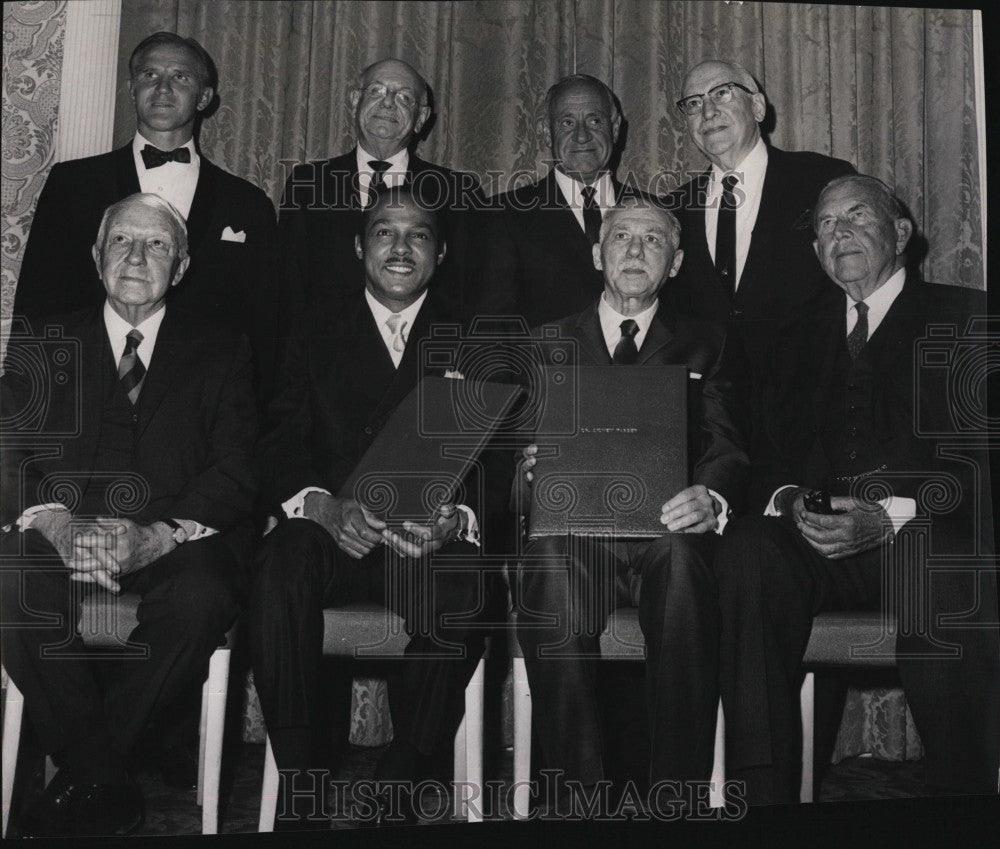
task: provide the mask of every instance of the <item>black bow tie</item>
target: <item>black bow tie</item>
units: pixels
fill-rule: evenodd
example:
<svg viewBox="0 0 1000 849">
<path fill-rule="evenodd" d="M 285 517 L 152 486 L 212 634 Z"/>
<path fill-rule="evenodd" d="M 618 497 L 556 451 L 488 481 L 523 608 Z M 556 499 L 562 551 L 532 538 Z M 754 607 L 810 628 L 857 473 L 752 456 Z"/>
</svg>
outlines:
<svg viewBox="0 0 1000 849">
<path fill-rule="evenodd" d="M 175 161 L 181 163 L 190 163 L 191 159 L 189 147 L 180 147 L 170 151 L 164 151 L 159 149 L 154 146 L 147 144 L 141 149 L 141 154 L 145 167 L 148 169 L 156 168 L 168 162 Z"/>
</svg>

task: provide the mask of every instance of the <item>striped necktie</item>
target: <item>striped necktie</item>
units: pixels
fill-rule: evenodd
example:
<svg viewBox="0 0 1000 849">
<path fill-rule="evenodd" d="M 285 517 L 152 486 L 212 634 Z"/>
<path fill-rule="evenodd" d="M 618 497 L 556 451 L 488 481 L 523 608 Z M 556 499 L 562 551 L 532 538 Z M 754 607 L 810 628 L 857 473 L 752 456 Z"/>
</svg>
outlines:
<svg viewBox="0 0 1000 849">
<path fill-rule="evenodd" d="M 126 336 L 126 342 L 124 351 L 118 365 L 118 373 L 120 382 L 130 401 L 134 406 L 138 399 L 143 381 L 146 374 L 146 369 L 137 353 L 137 349 L 144 337 L 138 330 L 132 329 Z"/>
<path fill-rule="evenodd" d="M 854 305 L 858 317 L 855 325 L 851 332 L 847 337 L 847 344 L 850 355 L 853 360 L 857 359 L 868 340 L 868 318 L 867 320 L 868 306 L 863 302 L 858 302 Z"/>
</svg>

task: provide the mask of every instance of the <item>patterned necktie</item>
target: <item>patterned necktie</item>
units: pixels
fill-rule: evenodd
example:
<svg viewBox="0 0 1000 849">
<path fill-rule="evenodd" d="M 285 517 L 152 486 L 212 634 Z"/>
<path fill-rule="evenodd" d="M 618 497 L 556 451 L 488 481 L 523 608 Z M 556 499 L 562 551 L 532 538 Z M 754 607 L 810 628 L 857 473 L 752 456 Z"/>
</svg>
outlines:
<svg viewBox="0 0 1000 849">
<path fill-rule="evenodd" d="M 599 242 L 599 233 L 602 220 L 602 214 L 600 208 L 595 199 L 596 190 L 595 186 L 587 186 L 582 189 L 583 203 L 583 217 L 585 233 L 592 246 Z"/>
<path fill-rule="evenodd" d="M 626 365 L 635 363 L 638 356 L 638 350 L 634 338 L 638 331 L 638 324 L 633 319 L 625 319 L 620 325 L 622 336 L 614 351 L 612 359 L 612 364 Z"/>
<path fill-rule="evenodd" d="M 858 317 L 854 327 L 847 337 L 847 345 L 852 360 L 856 359 L 868 341 L 868 306 L 863 302 L 858 302 L 854 305 L 857 312 Z"/>
<path fill-rule="evenodd" d="M 722 280 L 724 288 L 731 299 L 735 296 L 736 284 L 736 201 L 733 189 L 737 181 L 736 176 L 730 175 L 724 178 L 722 182 L 723 189 L 718 216 L 716 240 L 715 266 Z"/>
<path fill-rule="evenodd" d="M 406 338 L 404 332 L 408 323 L 399 314 L 393 314 L 387 319 L 385 323 L 392 333 L 391 343 L 391 347 L 394 352 L 401 353 L 405 350 Z"/>
<path fill-rule="evenodd" d="M 140 151 L 144 164 L 147 169 L 153 169 L 171 161 L 175 161 L 181 163 L 190 163 L 190 150 L 186 147 L 180 147 L 170 151 L 164 151 L 159 149 L 154 146 L 147 144 Z"/>
<path fill-rule="evenodd" d="M 138 330 L 134 329 L 127 334 L 125 347 L 118 366 L 118 375 L 123 388 L 133 406 L 136 404 L 146 372 L 145 368 L 137 353 L 137 349 L 144 337 Z"/>
</svg>

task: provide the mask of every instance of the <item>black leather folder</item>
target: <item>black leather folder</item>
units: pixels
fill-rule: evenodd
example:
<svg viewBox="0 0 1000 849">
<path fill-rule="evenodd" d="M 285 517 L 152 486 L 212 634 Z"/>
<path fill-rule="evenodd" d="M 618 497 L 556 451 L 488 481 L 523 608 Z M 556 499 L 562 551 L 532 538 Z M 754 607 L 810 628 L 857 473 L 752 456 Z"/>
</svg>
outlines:
<svg viewBox="0 0 1000 849">
<path fill-rule="evenodd" d="M 426 376 L 395 409 L 339 492 L 339 496 L 354 499 L 384 521 L 395 524 L 405 521 L 428 522 L 442 504 L 475 502 L 475 496 L 465 490 L 468 473 L 493 436 L 506 420 L 522 391 L 518 385 Z"/>
<path fill-rule="evenodd" d="M 576 369 L 577 418 L 573 434 L 562 436 L 535 434 L 540 457 L 535 468 L 528 531 L 530 537 L 567 534 L 653 537 L 662 535 L 666 529 L 659 521 L 662 504 L 688 485 L 687 450 L 687 392 L 688 370 L 685 366 L 632 366 L 586 366 Z"/>
</svg>

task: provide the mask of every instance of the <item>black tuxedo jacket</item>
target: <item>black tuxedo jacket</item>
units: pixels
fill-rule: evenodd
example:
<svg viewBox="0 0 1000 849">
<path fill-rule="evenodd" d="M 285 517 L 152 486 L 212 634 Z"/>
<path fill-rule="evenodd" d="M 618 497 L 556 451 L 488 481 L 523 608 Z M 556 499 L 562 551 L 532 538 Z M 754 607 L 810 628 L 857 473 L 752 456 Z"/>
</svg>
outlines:
<svg viewBox="0 0 1000 849">
<path fill-rule="evenodd" d="M 688 384 L 689 464 L 692 484 L 702 484 L 724 496 L 735 513 L 742 509 L 749 470 L 749 463 L 740 434 L 733 424 L 732 409 L 732 388 L 720 369 L 726 336 L 723 327 L 719 322 L 691 320 L 670 314 L 661 304 L 643 341 L 635 366 L 652 365 L 687 365 L 690 371 Z M 558 328 L 560 338 L 575 339 L 575 361 L 581 365 L 610 365 L 611 361 L 599 320 L 597 303 L 580 312 L 548 326 Z"/>
<path fill-rule="evenodd" d="M 465 295 L 464 311 L 471 316 L 519 315 L 529 328 L 551 322 L 584 309 L 604 291 L 603 275 L 594 266 L 591 244 L 558 187 L 554 172 L 534 184 L 510 191 L 497 199 L 491 199 L 491 208 L 479 216 L 482 241 L 482 269 L 469 280 Z M 623 193 L 632 191 L 615 181 L 616 200 L 620 200 Z"/>
<path fill-rule="evenodd" d="M 282 516 L 281 504 L 309 485 L 321 487 L 336 495 L 393 411 L 424 375 L 444 376 L 444 368 L 421 362 L 420 342 L 431 334 L 433 327 L 459 324 L 439 295 L 430 291 L 415 320 L 399 367 L 395 369 L 362 290 L 337 300 L 329 298 L 312 310 L 298 345 L 290 345 L 281 372 L 281 387 L 270 407 L 269 428 L 259 449 L 264 498 L 269 512 Z M 505 498 L 514 469 L 510 457 L 487 451 L 483 461 L 487 479 L 481 488 L 478 481 L 466 488 L 469 493 L 486 492 L 486 503 L 471 503 L 484 533 L 502 539 L 496 523 L 504 520 Z"/>
<path fill-rule="evenodd" d="M 136 509 L 121 512 L 143 524 L 166 518 L 190 519 L 220 531 L 245 536 L 258 485 L 252 459 L 257 423 L 248 342 L 214 326 L 191 323 L 178 310 L 168 307 L 157 337 L 136 410 L 134 454 L 126 472 L 145 479 L 149 498 L 136 498 Z M 62 329 L 39 344 L 37 339 L 11 334 L 2 385 L 3 435 L 1 525 L 6 526 L 32 505 L 57 501 L 78 487 L 82 490 L 94 472 L 94 461 L 100 435 L 104 397 L 118 378 L 100 307 L 55 318 L 45 324 Z"/>
<path fill-rule="evenodd" d="M 969 317 L 986 314 L 985 293 L 959 286 L 942 286 L 909 279 L 861 353 L 858 362 L 871 371 L 874 380 L 870 407 L 856 412 L 870 421 L 879 442 L 881 470 L 874 477 L 886 481 L 895 495 L 916 499 L 920 516 L 935 496 L 922 489 L 927 480 L 944 474 L 955 480 L 960 507 L 944 518 L 960 523 L 968 541 L 975 492 L 986 493 L 984 519 L 990 518 L 987 478 L 976 481 L 971 464 L 947 455 L 943 446 L 966 444 L 985 438 L 981 408 L 976 429 L 977 405 L 986 401 L 970 389 L 984 372 L 985 339 L 967 336 Z M 753 414 L 751 509 L 762 511 L 776 488 L 789 484 L 816 488 L 830 486 L 833 495 L 846 495 L 845 484 L 833 485 L 833 463 L 844 440 L 847 381 L 850 361 L 846 346 L 846 298 L 839 288 L 825 296 L 783 336 L 765 365 L 757 371 Z M 958 448 L 958 454 L 976 458 L 982 472 L 989 472 L 985 453 Z M 929 325 L 948 325 L 952 330 L 928 338 Z"/>
<path fill-rule="evenodd" d="M 809 214 L 823 186 L 833 178 L 855 171 L 848 162 L 809 152 L 788 152 L 768 146 L 768 158 L 760 204 L 744 269 L 734 299 L 730 300 L 712 260 L 705 234 L 705 202 L 711 170 L 703 172 L 672 195 L 669 202 L 682 225 L 681 246 L 685 253 L 678 276 L 670 280 L 661 296 L 668 298 L 673 308 L 694 317 L 730 322 L 730 329 L 737 329 L 749 356 L 755 360 L 762 355 L 776 327 L 803 314 L 811 300 L 833 285 L 823 273 L 812 247 L 813 236 Z"/>
<path fill-rule="evenodd" d="M 279 209 L 279 236 L 282 253 L 284 287 L 295 298 L 289 320 L 298 322 L 316 303 L 364 290 L 363 266 L 355 253 L 355 237 L 360 231 L 363 211 L 355 148 L 348 153 L 328 160 L 301 163 L 295 166 L 286 183 Z M 411 153 L 406 183 L 423 203 L 444 213 L 445 236 L 448 246 L 445 260 L 436 272 L 432 286 L 444 294 L 449 303 L 454 300 L 468 250 L 467 213 L 475 206 L 483 203 L 478 181 L 473 174 L 455 171 L 424 161 Z"/>
<path fill-rule="evenodd" d="M 187 310 L 200 319 L 224 324 L 236 335 L 247 333 L 253 346 L 256 376 L 266 391 L 273 376 L 277 354 L 274 325 L 279 306 L 276 225 L 273 205 L 261 189 L 220 169 L 200 153 L 199 178 L 187 223 L 191 263 L 181 282 L 170 292 L 168 304 Z M 91 255 L 103 212 L 110 205 L 140 190 L 131 143 L 109 153 L 54 165 L 39 198 L 15 292 L 14 315 L 23 315 L 36 324 L 39 318 L 102 304 L 106 295 Z M 246 234 L 244 243 L 221 240 L 226 227 Z"/>
</svg>

